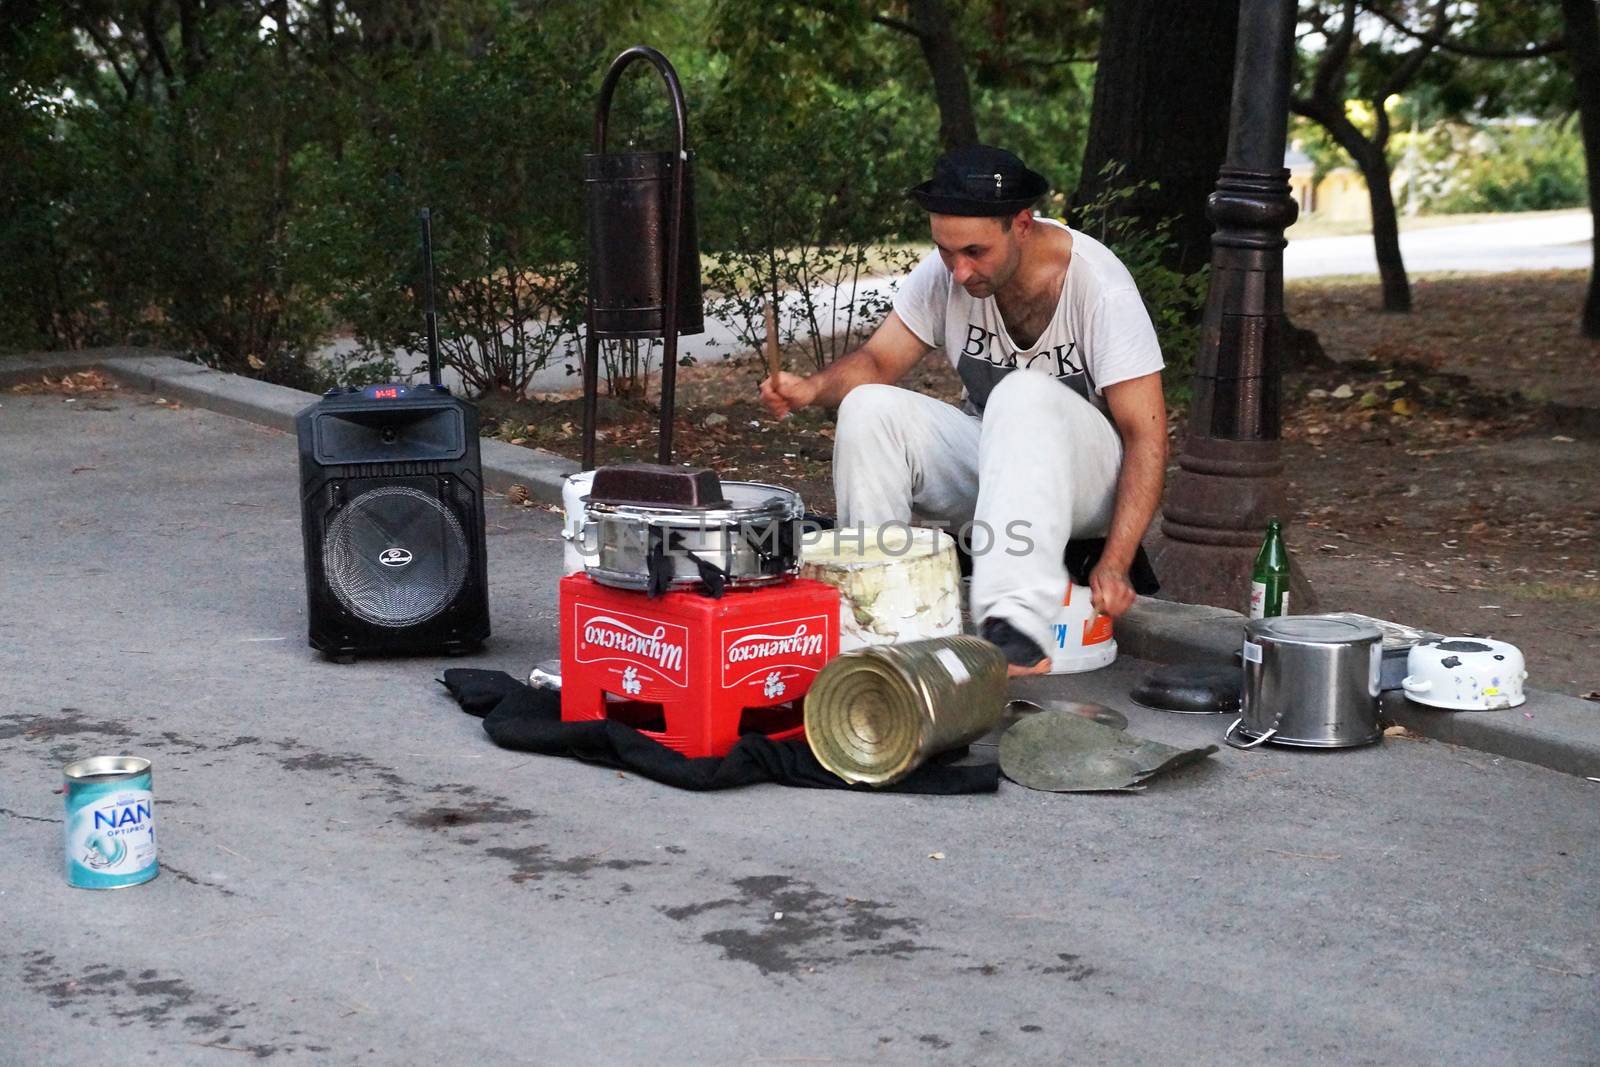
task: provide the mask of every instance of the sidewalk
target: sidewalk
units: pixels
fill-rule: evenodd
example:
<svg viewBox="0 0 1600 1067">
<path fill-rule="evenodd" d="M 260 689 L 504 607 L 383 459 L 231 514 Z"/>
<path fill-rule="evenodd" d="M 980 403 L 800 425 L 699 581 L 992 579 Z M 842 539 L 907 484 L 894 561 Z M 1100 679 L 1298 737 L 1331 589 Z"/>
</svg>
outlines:
<svg viewBox="0 0 1600 1067">
<path fill-rule="evenodd" d="M 1414 705 L 1395 692 L 1385 696 L 1384 711 L 1391 719 L 1423 736 L 1585 777 L 1600 777 L 1600 703 L 1532 690 L 1527 705 L 1506 712 L 1444 713 Z M 132 387 L 279 430 L 292 431 L 294 414 L 316 399 L 313 395 L 203 368 L 151 350 L 108 349 L 72 353 L 50 354 L 0 361 L 0 389 L 47 374 L 95 367 Z M 1161 662 L 1231 662 L 1242 641 L 1243 616 L 1224 609 L 1143 598 L 1117 625 L 1118 646 L 1125 655 Z M 579 469 L 572 460 L 488 439 L 482 442 L 485 483 L 499 493 L 516 484 L 526 486 L 534 500 L 559 505 L 563 478 Z M 1056 678 L 1046 685 L 1070 688 L 1069 678 Z"/>
<path fill-rule="evenodd" d="M 1516 760 L 1399 738 L 1338 753 L 1225 748 L 1136 794 L 1056 795 L 1002 782 L 994 795 L 936 797 L 758 786 L 731 793 L 689 793 L 606 768 L 495 747 L 433 680 L 444 667 L 522 672 L 556 652 L 561 521 L 548 509 L 486 500 L 493 637 L 480 654 L 325 661 L 308 648 L 295 438 L 204 409 L 192 374 L 182 396 L 123 389 L 81 396 L 0 394 L 0 675 L 8 684 L 0 718 L 0 910 L 0 1062 L 51 1067 L 106 1061 L 212 1065 L 267 1058 L 277 1065 L 828 1063 L 843 1067 L 966 1067 L 973 1064 L 1304 1063 L 1593 1064 L 1600 1049 L 1600 943 L 1593 919 L 1600 864 L 1592 782 Z M 161 875 L 115 894 L 71 889 L 62 878 L 62 765 L 83 756 L 127 752 L 153 759 Z M 1067 678 L 1018 680 L 1017 696 L 1093 700 L 1124 714 L 1134 734 L 1181 747 L 1217 743 L 1224 721 L 1141 709 L 1126 694 L 1151 664 L 1126 652 L 1109 668 Z"/>
</svg>

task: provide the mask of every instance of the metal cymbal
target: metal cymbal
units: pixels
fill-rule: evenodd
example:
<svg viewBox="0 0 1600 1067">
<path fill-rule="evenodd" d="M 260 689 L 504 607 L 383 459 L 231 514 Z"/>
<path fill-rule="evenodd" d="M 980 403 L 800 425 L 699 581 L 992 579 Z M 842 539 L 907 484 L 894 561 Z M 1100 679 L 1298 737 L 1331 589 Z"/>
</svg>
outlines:
<svg viewBox="0 0 1600 1067">
<path fill-rule="evenodd" d="M 1029 700 L 1013 700 L 1008 703 L 1005 710 L 1009 716 L 1015 709 L 1016 718 L 1041 711 L 1060 711 L 1086 718 L 1119 729 L 1125 729 L 1129 722 L 1122 713 L 1099 703 L 1064 700 L 1033 701 Z"/>
<path fill-rule="evenodd" d="M 995 728 L 974 744 L 993 747 L 999 745 L 999 740 L 1012 726 L 1026 718 L 1044 711 L 1058 711 L 1088 719 L 1116 729 L 1124 729 L 1127 725 L 1127 719 L 1119 712 L 1102 704 L 1064 700 L 1051 700 L 1037 701 L 1022 699 L 1012 699 L 1005 705 L 1000 719 Z"/>
</svg>

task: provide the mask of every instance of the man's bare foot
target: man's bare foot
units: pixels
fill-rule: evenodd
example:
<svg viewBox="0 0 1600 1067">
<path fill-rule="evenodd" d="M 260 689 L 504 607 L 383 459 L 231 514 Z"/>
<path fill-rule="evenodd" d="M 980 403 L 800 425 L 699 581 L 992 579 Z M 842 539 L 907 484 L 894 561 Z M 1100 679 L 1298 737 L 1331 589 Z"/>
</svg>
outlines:
<svg viewBox="0 0 1600 1067">
<path fill-rule="evenodd" d="M 1007 662 L 1007 677 L 1022 677 L 1048 674 L 1051 666 L 1051 660 L 1047 657 L 1030 667 Z"/>
</svg>

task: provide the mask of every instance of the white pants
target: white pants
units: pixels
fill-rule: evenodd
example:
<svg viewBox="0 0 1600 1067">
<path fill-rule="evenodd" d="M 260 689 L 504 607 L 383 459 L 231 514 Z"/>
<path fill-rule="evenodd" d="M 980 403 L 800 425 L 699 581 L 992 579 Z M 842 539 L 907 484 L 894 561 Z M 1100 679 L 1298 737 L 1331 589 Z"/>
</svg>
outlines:
<svg viewBox="0 0 1600 1067">
<path fill-rule="evenodd" d="M 1043 375 L 1018 371 L 1005 376 L 990 394 L 982 420 L 934 398 L 889 385 L 862 385 L 848 392 L 839 409 L 833 468 L 839 525 L 868 527 L 920 518 L 943 521 L 953 536 L 969 523 L 973 565 L 971 609 L 974 619 L 1003 618 L 1045 650 L 1053 645 L 1052 625 L 1064 600 L 1068 578 L 1062 558 L 1068 538 L 1104 536 L 1110 524 L 1122 454 L 1122 442 L 1107 417 L 1071 389 Z"/>
</svg>

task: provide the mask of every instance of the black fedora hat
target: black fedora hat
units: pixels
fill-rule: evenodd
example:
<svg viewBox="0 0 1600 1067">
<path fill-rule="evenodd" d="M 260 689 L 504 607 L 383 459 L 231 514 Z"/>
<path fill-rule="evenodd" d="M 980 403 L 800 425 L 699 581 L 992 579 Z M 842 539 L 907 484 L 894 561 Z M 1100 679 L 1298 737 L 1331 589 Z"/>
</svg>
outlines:
<svg viewBox="0 0 1600 1067">
<path fill-rule="evenodd" d="M 1049 190 L 1046 179 L 1030 169 L 1013 153 L 989 146 L 975 144 L 954 149 L 941 156 L 935 164 L 933 178 L 906 191 L 907 195 L 929 213 L 965 216 L 1004 217 L 1030 207 Z"/>
</svg>

